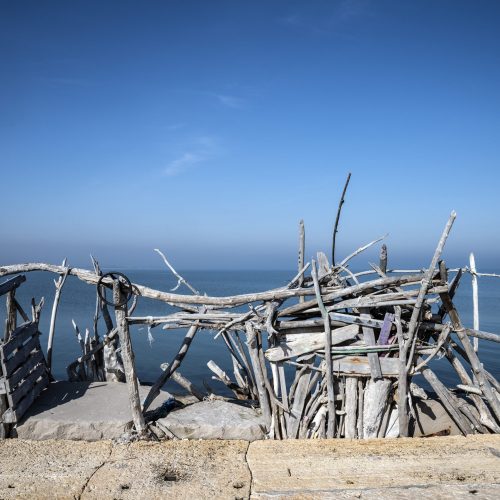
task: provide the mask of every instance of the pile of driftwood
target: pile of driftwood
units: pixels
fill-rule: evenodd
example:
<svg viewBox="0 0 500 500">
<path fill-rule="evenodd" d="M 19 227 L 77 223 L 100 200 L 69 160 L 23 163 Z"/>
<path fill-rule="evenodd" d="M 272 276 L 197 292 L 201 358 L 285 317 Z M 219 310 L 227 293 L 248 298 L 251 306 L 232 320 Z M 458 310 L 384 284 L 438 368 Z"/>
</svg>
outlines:
<svg viewBox="0 0 500 500">
<path fill-rule="evenodd" d="M 477 338 L 499 342 L 500 336 L 480 331 L 477 322 L 477 286 L 474 290 L 475 329 L 463 326 L 453 299 L 464 272 L 471 272 L 475 284 L 478 275 L 472 260 L 471 267 L 454 270 L 452 280 L 441 255 L 455 218 L 452 212 L 427 269 L 414 271 L 388 270 L 387 247 L 382 245 L 379 263 L 367 271 L 354 273 L 347 266 L 351 259 L 380 240 L 369 243 L 336 264 L 333 251 L 331 263 L 323 252 L 308 264 L 304 262 L 304 225 L 300 224 L 298 273 L 286 286 L 263 292 L 225 297 L 211 297 L 201 293 L 178 274 L 161 252 L 157 250 L 179 282 L 191 290 L 187 295 L 156 290 L 130 282 L 118 273 L 103 275 L 95 261 L 93 271 L 38 263 L 0 267 L 0 276 L 32 271 L 49 271 L 59 274 L 53 308 L 47 360 L 50 368 L 55 321 L 60 292 L 67 276 L 72 275 L 98 288 L 93 335 L 83 340 L 76 325 L 75 330 L 82 347 L 82 356 L 67 368 L 71 380 L 124 380 L 128 383 L 132 413 L 138 434 L 146 431 L 144 414 L 167 381 L 173 378 L 200 399 L 205 395 L 177 372 L 197 332 L 204 329 L 214 331 L 227 347 L 232 361 L 232 376 L 226 373 L 211 360 L 208 365 L 217 380 L 225 384 L 239 399 L 248 401 L 261 409 L 271 439 L 328 437 L 364 438 L 409 435 L 413 414 L 411 379 L 418 374 L 423 375 L 463 434 L 500 432 L 500 385 L 479 360 Z M 158 379 L 143 402 L 139 400 L 130 330 L 133 324 L 145 324 L 151 328 L 162 326 L 165 330 L 186 329 L 187 333 L 178 351 L 165 361 Z M 158 300 L 175 307 L 175 312 L 164 316 L 133 316 L 134 302 L 141 296 Z M 457 387 L 446 387 L 429 367 L 429 361 L 440 358 L 451 363 L 461 382 Z M 101 319 L 106 326 L 101 339 L 98 334 L 97 325 Z M 106 299 L 105 288 L 113 289 L 112 299 Z M 114 309 L 114 324 L 108 306 Z M 130 297 L 135 300 L 129 308 Z"/>
<path fill-rule="evenodd" d="M 444 230 L 428 268 L 411 272 L 387 270 L 387 247 L 382 246 L 379 264 L 364 272 L 352 273 L 347 266 L 348 260 L 376 242 L 361 248 L 336 265 L 332 265 L 322 253 L 308 265 L 303 263 L 304 233 L 302 224 L 299 257 L 299 272 L 286 287 L 262 293 L 219 298 L 202 296 L 190 285 L 193 296 L 177 297 L 178 312 L 162 317 L 128 317 L 129 323 L 144 323 L 169 329 L 189 328 L 184 344 L 172 363 L 166 369 L 144 404 L 147 408 L 159 388 L 179 366 L 196 332 L 201 329 L 215 330 L 227 346 L 233 362 L 233 380 L 211 360 L 208 365 L 218 379 L 230 388 L 239 399 L 257 400 L 265 418 L 270 438 L 348 437 L 363 438 L 408 435 L 412 416 L 410 381 L 415 374 L 422 374 L 433 389 L 463 434 L 500 432 L 500 384 L 482 365 L 478 356 L 478 338 L 499 342 L 500 336 L 464 327 L 452 299 L 466 268 L 456 270 L 453 280 L 449 281 L 446 265 L 440 257 L 455 217 L 453 212 Z M 428 365 L 436 356 L 448 359 L 462 382 L 454 389 L 445 387 Z M 247 304 L 248 312 L 235 311 L 236 307 Z M 178 275 L 179 283 L 187 283 Z"/>
</svg>

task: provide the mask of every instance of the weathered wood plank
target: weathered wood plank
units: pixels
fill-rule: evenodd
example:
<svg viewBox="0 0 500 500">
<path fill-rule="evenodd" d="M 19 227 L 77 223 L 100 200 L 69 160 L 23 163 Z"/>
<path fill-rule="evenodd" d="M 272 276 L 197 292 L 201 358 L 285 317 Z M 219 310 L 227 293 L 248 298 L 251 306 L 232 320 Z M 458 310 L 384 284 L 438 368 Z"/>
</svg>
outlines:
<svg viewBox="0 0 500 500">
<path fill-rule="evenodd" d="M 387 403 L 388 398 L 392 382 L 388 380 L 381 379 L 373 380 L 374 379 L 368 381 L 365 390 L 364 396 L 363 419 L 363 438 L 368 439 L 377 437 Z"/>
<path fill-rule="evenodd" d="M 299 377 L 294 394 L 294 397 L 290 412 L 287 429 L 288 437 L 293 439 L 297 438 L 297 436 L 308 392 L 312 372 L 308 367 Z M 308 359 L 304 360 L 304 365 L 314 365 L 314 355 Z"/>
<path fill-rule="evenodd" d="M 35 368 L 37 364 L 41 363 L 45 363 L 44 355 L 40 348 L 30 354 L 29 358 L 12 373 L 9 377 L 9 386 L 11 390 Z"/>
<path fill-rule="evenodd" d="M 21 364 L 25 362 L 29 355 L 34 349 L 40 345 L 38 336 L 36 334 L 25 344 L 17 350 L 13 356 L 9 359 L 4 359 L 2 360 L 5 376 L 9 377 Z"/>
<path fill-rule="evenodd" d="M 17 349 L 21 346 L 30 338 L 37 334 L 38 324 L 30 322 L 31 323 L 25 323 L 21 325 L 12 332 L 11 336 L 9 341 L 4 344 L 2 348 L 4 357 L 7 358 Z"/>
<path fill-rule="evenodd" d="M 0 284 L 0 296 L 13 290 L 20 286 L 20 284 L 26 281 L 26 277 L 23 275 L 19 275 L 4 282 Z"/>
<path fill-rule="evenodd" d="M 370 366 L 372 379 L 374 380 L 382 378 L 382 373 L 380 365 L 379 356 L 375 353 L 368 353 L 368 359 Z M 372 346 L 376 345 L 375 335 L 373 329 L 367 326 L 363 326 L 363 335 L 365 342 L 367 346 Z M 366 320 L 372 318 L 368 312 L 364 312 L 361 316 L 361 318 Z"/>
<path fill-rule="evenodd" d="M 116 324 L 120 340 L 121 352 L 125 371 L 125 375 L 129 396 L 129 400 L 131 412 L 136 432 L 140 435 L 144 434 L 146 430 L 146 425 L 142 411 L 138 387 L 138 381 L 135 366 L 135 358 L 132 346 L 127 318 L 127 303 L 123 301 L 123 294 L 119 280 L 114 280 L 113 285 L 113 300 L 115 304 L 123 304 L 121 305 L 115 305 L 115 312 Z"/>
<path fill-rule="evenodd" d="M 287 341 L 275 347 L 268 349 L 265 354 L 266 357 L 269 361 L 276 362 L 309 353 L 317 350 L 324 349 L 324 343 L 325 332 L 317 333 L 295 334 L 287 337 Z M 331 331 L 331 345 L 336 345 L 355 338 L 359 332 L 359 327 L 356 325 L 349 325 Z"/>
<path fill-rule="evenodd" d="M 49 385 L 48 377 L 42 377 L 33 387 L 30 391 L 19 404 L 16 409 L 9 408 L 3 415 L 3 421 L 7 423 L 14 423 L 18 422 L 30 407 L 43 390 Z"/>
<path fill-rule="evenodd" d="M 333 360 L 333 370 L 335 374 L 351 375 L 356 376 L 370 376 L 371 374 L 369 362 L 367 356 L 346 356 L 340 359 Z M 383 377 L 398 377 L 398 358 L 379 358 L 379 360 Z"/>
<path fill-rule="evenodd" d="M 346 379 L 345 392 L 346 396 L 345 409 L 346 413 L 345 422 L 345 430 L 344 432 L 345 438 L 351 439 L 356 438 L 357 411 L 358 397 L 358 381 L 356 377 L 347 377 Z"/>
<path fill-rule="evenodd" d="M 14 388 L 8 396 L 9 402 L 11 407 L 15 409 L 20 401 L 27 395 L 36 383 L 39 378 L 45 376 L 48 378 L 46 366 L 41 364 L 39 364 L 24 380 L 21 384 Z"/>
</svg>

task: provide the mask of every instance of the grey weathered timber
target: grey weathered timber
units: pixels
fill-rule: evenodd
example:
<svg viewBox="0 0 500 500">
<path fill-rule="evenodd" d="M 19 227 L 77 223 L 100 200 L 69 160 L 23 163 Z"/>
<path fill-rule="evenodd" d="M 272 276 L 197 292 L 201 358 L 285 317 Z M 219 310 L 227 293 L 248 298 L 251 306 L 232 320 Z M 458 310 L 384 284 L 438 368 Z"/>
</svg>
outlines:
<svg viewBox="0 0 500 500">
<path fill-rule="evenodd" d="M 337 211 L 332 237 L 332 265 L 335 265 L 335 257 L 336 237 L 338 229 L 342 207 L 344 203 L 346 191 L 351 177 L 351 173 L 348 174 L 342 193 Z"/>
<path fill-rule="evenodd" d="M 267 428 L 269 431 L 271 422 L 271 412 L 269 400 L 265 382 L 265 378 L 262 370 L 258 352 L 257 351 L 257 340 L 256 333 L 251 323 L 249 321 L 246 325 L 247 344 L 256 382 L 260 407 L 263 413 Z"/>
<path fill-rule="evenodd" d="M 125 301 L 125 304 L 115 306 L 116 325 L 118 329 L 118 334 L 120 339 L 121 351 L 125 372 L 125 376 L 129 394 L 129 399 L 132 416 L 136 432 L 140 435 L 145 433 L 146 427 L 144 417 L 141 409 L 141 405 L 138 387 L 138 381 L 135 368 L 135 362 L 127 319 L 127 306 Z M 115 304 L 123 303 L 124 297 L 119 280 L 114 280 L 113 285 L 113 300 Z"/>
<path fill-rule="evenodd" d="M 143 410 L 146 411 L 154 400 L 160 393 L 161 388 L 163 387 L 170 377 L 173 372 L 178 368 L 188 351 L 193 339 L 199 328 L 198 324 L 191 326 L 185 336 L 182 344 L 177 354 L 166 370 L 162 372 L 162 373 L 149 392 L 143 404 Z"/>
<path fill-rule="evenodd" d="M 383 274 L 387 274 L 387 268 L 388 256 L 387 247 L 384 243 L 381 247 L 379 259 L 379 266 Z"/>
<path fill-rule="evenodd" d="M 328 401 L 327 402 L 328 413 L 327 434 L 327 438 L 333 438 L 335 434 L 336 417 L 335 408 L 335 396 L 333 378 L 331 350 L 332 342 L 330 323 L 330 318 L 322 300 L 320 287 L 318 280 L 315 261 L 313 259 L 311 271 L 314 282 L 314 288 L 317 302 L 321 312 L 324 321 L 325 347 L 325 365 Z"/>
<path fill-rule="evenodd" d="M 324 350 L 325 344 L 325 332 L 319 333 L 305 333 L 303 334 L 297 333 L 287 336 L 285 342 L 281 342 L 278 346 L 270 348 L 264 353 L 268 360 L 274 362 L 280 361 L 305 354 L 319 350 Z M 335 329 L 331 333 L 331 346 L 336 345 L 355 338 L 358 334 L 360 328 L 356 325 L 349 325 Z"/>
<path fill-rule="evenodd" d="M 0 296 L 1 296 L 11 291 L 16 289 L 18 287 L 24 282 L 26 281 L 26 277 L 23 275 L 19 275 L 4 282 L 0 284 Z"/>
<path fill-rule="evenodd" d="M 41 363 L 45 363 L 45 359 L 43 353 L 41 349 L 37 347 L 36 350 L 32 351 L 28 359 L 19 366 L 9 377 L 9 382 L 11 386 L 15 386 L 31 372 L 37 365 Z"/>
<path fill-rule="evenodd" d="M 371 376 L 372 380 L 374 380 L 382 378 L 382 373 L 379 359 L 378 354 L 374 353 L 368 353 L 368 359 L 370 366 Z M 376 344 L 375 336 L 374 331 L 371 327 L 363 326 L 363 335 L 365 342 L 367 346 L 375 346 Z M 365 320 L 371 319 L 370 313 L 364 312 L 365 310 L 361 309 L 361 318 Z"/>
<path fill-rule="evenodd" d="M 305 245 L 305 230 L 304 221 L 300 219 L 299 226 L 299 238 L 298 261 L 298 269 L 299 271 L 304 268 Z M 304 278 L 303 274 L 299 278 L 298 285 L 301 289 L 304 283 Z M 305 300 L 302 295 L 299 299 L 300 302 L 303 302 Z"/>
<path fill-rule="evenodd" d="M 345 410 L 346 414 L 345 421 L 345 438 L 351 439 L 356 438 L 358 393 L 358 379 L 355 377 L 346 377 L 345 393 L 346 397 Z"/>
<path fill-rule="evenodd" d="M 453 327 L 459 338 L 463 346 L 475 376 L 477 379 L 479 388 L 483 393 L 498 421 L 500 421 L 500 401 L 494 393 L 490 383 L 485 374 L 484 369 L 480 362 L 476 352 L 475 352 L 463 327 L 459 316 L 448 294 L 441 294 L 441 298 L 444 306 L 452 322 Z"/>
<path fill-rule="evenodd" d="M 488 332 L 476 330 L 474 329 L 465 328 L 465 333 L 469 336 L 490 341 L 497 342 L 495 343 L 500 343 L 500 335 Z"/>
<path fill-rule="evenodd" d="M 368 360 L 366 356 L 342 356 L 342 358 L 333 360 L 333 369 L 334 373 L 338 374 L 356 376 L 371 376 L 371 369 Z M 383 358 L 379 358 L 383 378 L 384 377 L 394 378 L 398 376 L 398 358 Z"/>
<path fill-rule="evenodd" d="M 473 309 L 473 326 L 474 330 L 478 331 L 480 327 L 479 326 L 479 307 L 478 284 L 477 272 L 474 254 L 470 253 L 469 261 L 470 265 L 470 269 L 472 280 L 472 287 Z M 479 342 L 476 337 L 473 342 L 474 351 L 478 352 Z"/>
<path fill-rule="evenodd" d="M 52 363 L 52 355 L 53 343 L 55 332 L 55 327 L 59 303 L 62 290 L 67 278 L 70 269 L 66 267 L 66 258 L 63 262 L 62 266 L 65 267 L 65 272 L 61 274 L 57 281 L 54 279 L 55 289 L 55 294 L 53 302 L 49 331 L 47 347 L 47 365 L 50 372 Z"/>
<path fill-rule="evenodd" d="M 171 376 L 172 380 L 187 391 L 194 396 L 201 402 L 207 395 L 207 393 L 198 387 L 185 377 L 178 371 L 175 371 Z M 168 367 L 168 363 L 163 363 L 161 366 L 162 370 L 166 370 Z"/>
<path fill-rule="evenodd" d="M 3 421 L 9 423 L 15 423 L 19 421 L 23 415 L 27 412 L 30 407 L 41 393 L 49 384 L 48 377 L 43 377 L 37 381 L 35 385 L 32 386 L 30 390 L 26 395 L 20 402 L 16 408 L 10 408 L 4 413 L 3 417 Z"/>
<path fill-rule="evenodd" d="M 4 375 L 8 377 L 19 367 L 23 364 L 31 352 L 35 349 L 40 345 L 38 337 L 34 336 L 25 344 L 16 351 L 13 356 L 7 359 L 2 359 L 2 362 L 4 370 Z"/>
<path fill-rule="evenodd" d="M 29 339 L 35 335 L 38 331 L 38 325 L 32 322 L 28 322 L 21 325 L 13 331 L 11 335 L 9 340 L 3 344 L 3 352 L 5 357 L 8 358 L 14 351 L 20 347 Z"/>
<path fill-rule="evenodd" d="M 382 421 L 383 416 L 387 405 L 387 401 L 392 384 L 391 381 L 383 379 L 370 379 L 367 383 L 364 393 L 363 414 L 363 439 L 377 438 Z"/>
<path fill-rule="evenodd" d="M 470 423 L 457 408 L 454 403 L 452 394 L 450 392 L 438 378 L 432 370 L 425 366 L 422 370 L 423 375 L 436 393 L 443 404 L 447 411 L 460 429 L 463 434 L 466 435 L 473 433 L 473 429 Z"/>
</svg>

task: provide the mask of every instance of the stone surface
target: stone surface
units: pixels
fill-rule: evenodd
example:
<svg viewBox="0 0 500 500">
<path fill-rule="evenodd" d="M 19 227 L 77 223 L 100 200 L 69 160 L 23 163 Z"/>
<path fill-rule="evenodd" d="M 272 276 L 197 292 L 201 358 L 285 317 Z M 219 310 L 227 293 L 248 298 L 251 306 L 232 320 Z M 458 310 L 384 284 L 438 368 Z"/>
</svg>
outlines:
<svg viewBox="0 0 500 500">
<path fill-rule="evenodd" d="M 499 498 L 500 492 L 500 436 L 484 436 L 399 439 L 395 440 L 318 440 L 277 442 L 273 441 L 261 441 L 252 443 L 247 454 L 247 459 L 252 475 L 252 498 L 387 498 L 451 498 L 463 496 L 486 498 Z"/>
<path fill-rule="evenodd" d="M 111 442 L 96 442 L 92 443 L 69 441 L 26 441 L 18 439 L 9 439 L 0 442 L 0 499 L 18 498 L 27 499 L 72 499 L 79 498 L 87 482 L 96 470 L 100 466 L 109 458 L 112 449 Z"/>
<path fill-rule="evenodd" d="M 205 401 L 193 404 L 184 408 L 171 411 L 167 416 L 158 420 L 157 425 L 162 429 L 166 429 L 180 439 L 240 439 L 251 441 L 265 438 L 263 417 L 255 410 L 238 404 L 217 400 L 213 401 Z"/>
<path fill-rule="evenodd" d="M 301 499 L 324 498 L 373 498 L 378 500 L 389 498 L 482 498 L 500 498 L 500 436 L 482 436 L 360 441 L 351 440 L 267 441 L 172 441 L 159 443 L 139 442 L 123 445 L 108 442 L 42 441 L 27 441 L 16 439 L 0 441 L 0 499 L 42 499 L 151 499 L 176 498 L 187 499 L 288 498 Z"/>
<path fill-rule="evenodd" d="M 132 419 L 128 397 L 127 384 L 110 382 L 56 382 L 51 384 L 47 390 L 43 392 L 18 425 L 15 430 L 19 438 L 36 440 L 53 439 L 96 440 L 117 438 L 124 432 Z M 167 392 L 163 392 L 155 401 L 149 410 L 154 410 L 163 404 L 170 396 Z M 146 386 L 139 387 L 141 399 L 144 399 L 150 388 Z"/>
<path fill-rule="evenodd" d="M 244 441 L 171 441 L 159 443 L 133 443 L 128 446 L 115 446 L 108 462 L 96 472 L 83 490 L 82 499 L 165 499 L 169 498 L 194 500 L 207 498 L 222 499 L 249 498 L 251 478 L 245 459 L 248 443 Z"/>
</svg>

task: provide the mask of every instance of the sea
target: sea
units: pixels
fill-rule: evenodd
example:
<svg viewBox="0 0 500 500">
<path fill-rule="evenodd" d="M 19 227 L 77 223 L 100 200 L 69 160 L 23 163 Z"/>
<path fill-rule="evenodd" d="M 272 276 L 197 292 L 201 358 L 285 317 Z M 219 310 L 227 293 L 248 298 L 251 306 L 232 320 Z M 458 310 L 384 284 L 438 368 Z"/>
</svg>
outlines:
<svg viewBox="0 0 500 500">
<path fill-rule="evenodd" d="M 92 333 L 96 294 L 96 288 L 81 281 L 73 276 L 69 276 L 63 288 L 57 318 L 53 351 L 53 376 L 59 380 L 67 380 L 66 367 L 82 354 L 72 324 L 73 319 L 83 333 L 87 327 Z M 248 271 L 197 271 L 181 271 L 185 279 L 201 292 L 211 296 L 224 296 L 263 291 L 286 285 L 295 275 L 296 271 Z M 161 373 L 160 364 L 173 361 L 185 335 L 185 330 L 164 330 L 159 326 L 148 331 L 147 326 L 131 326 L 131 335 L 138 376 L 141 383 L 153 383 Z M 214 339 L 216 331 L 201 330 L 196 336 L 179 370 L 186 377 L 199 386 L 203 386 L 204 381 L 222 394 L 227 394 L 226 388 L 213 379 L 206 362 L 213 360 L 230 375 L 232 367 L 230 356 L 222 338 Z M 41 313 L 40 326 L 42 346 L 46 349 L 51 310 L 55 289 L 53 281 L 58 276 L 45 272 L 28 272 L 25 280 L 16 293 L 16 297 L 29 315 L 32 296 L 38 301 L 45 297 L 45 305 Z M 500 334 L 500 278 L 479 277 L 479 296 L 480 330 Z M 177 279 L 165 270 L 125 270 L 125 274 L 134 282 L 159 290 L 169 291 L 177 285 Z M 462 280 L 454 300 L 464 325 L 471 328 L 473 323 L 471 278 L 467 274 Z M 479 340 L 479 353 L 481 362 L 496 378 L 500 379 L 500 344 Z M 133 316 L 147 316 L 164 315 L 173 312 L 173 308 L 158 301 L 140 297 Z M 446 358 L 433 360 L 430 366 L 448 387 L 460 383 Z M 171 380 L 165 388 L 175 393 L 182 392 Z M 176 293 L 190 294 L 189 290 L 182 285 Z M 5 321 L 5 305 L 0 312 L 1 326 Z M 415 381 L 425 387 L 423 377 L 416 376 Z M 99 331 L 101 337 L 105 332 L 102 322 Z M 483 272 L 498 273 L 498 269 Z"/>
</svg>

